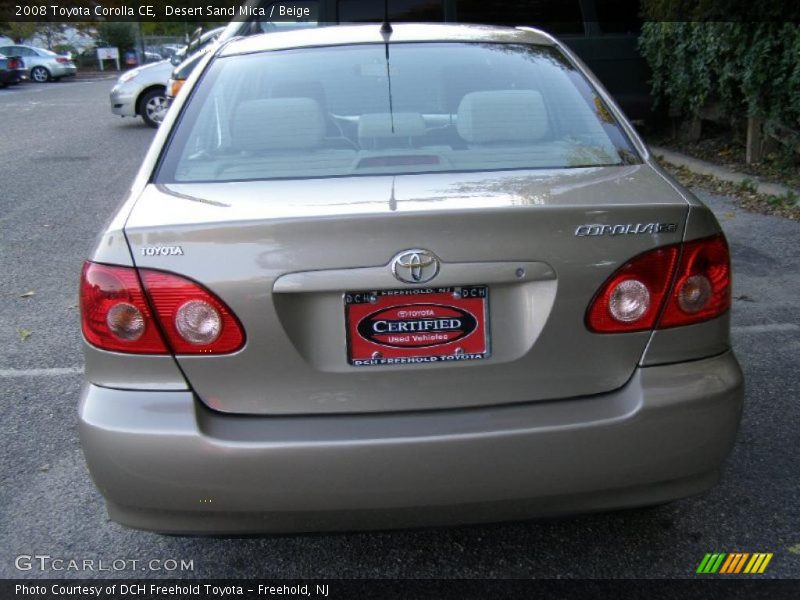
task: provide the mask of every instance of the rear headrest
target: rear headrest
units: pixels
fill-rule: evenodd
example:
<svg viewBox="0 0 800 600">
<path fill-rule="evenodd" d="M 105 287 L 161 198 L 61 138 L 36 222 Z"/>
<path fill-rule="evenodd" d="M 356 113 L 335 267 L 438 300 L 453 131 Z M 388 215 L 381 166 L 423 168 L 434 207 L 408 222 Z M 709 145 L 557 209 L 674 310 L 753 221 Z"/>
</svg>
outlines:
<svg viewBox="0 0 800 600">
<path fill-rule="evenodd" d="M 309 149 L 319 147 L 325 133 L 325 121 L 319 105 L 313 98 L 274 98 L 244 101 L 239 104 L 234 112 L 231 130 L 232 144 L 237 150 L 256 151 L 295 149 Z"/>
<path fill-rule="evenodd" d="M 327 105 L 325 90 L 323 86 L 319 81 L 309 80 L 286 80 L 284 81 L 275 81 L 272 86 L 270 97 L 275 98 L 294 98 L 301 97 L 310 98 L 317 101 L 324 112 Z"/>
<path fill-rule="evenodd" d="M 542 139 L 548 133 L 548 122 L 546 108 L 540 92 L 532 90 L 499 90 L 467 93 L 460 102 L 457 115 L 457 131 L 464 140 L 471 143 L 512 142 L 530 142 Z"/>
<path fill-rule="evenodd" d="M 360 116 L 358 126 L 358 136 L 360 142 L 372 140 L 382 140 L 425 136 L 426 130 L 424 120 L 420 113 L 405 112 L 407 113 L 378 113 L 364 114 Z"/>
</svg>

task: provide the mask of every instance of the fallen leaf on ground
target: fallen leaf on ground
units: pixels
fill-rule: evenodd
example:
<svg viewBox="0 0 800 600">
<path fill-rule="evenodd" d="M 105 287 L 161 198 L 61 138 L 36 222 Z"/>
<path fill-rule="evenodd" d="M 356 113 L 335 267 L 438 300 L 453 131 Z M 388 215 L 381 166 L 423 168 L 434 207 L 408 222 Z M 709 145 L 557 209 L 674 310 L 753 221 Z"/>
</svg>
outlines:
<svg viewBox="0 0 800 600">
<path fill-rule="evenodd" d="M 24 293 L 19 296 L 21 298 L 27 298 L 31 297 L 35 295 L 35 291 L 34 290 L 30 290 Z"/>
<path fill-rule="evenodd" d="M 27 340 L 32 334 L 32 332 L 28 330 L 24 329 L 20 329 L 19 332 L 19 336 L 20 338 L 23 342 Z"/>
</svg>

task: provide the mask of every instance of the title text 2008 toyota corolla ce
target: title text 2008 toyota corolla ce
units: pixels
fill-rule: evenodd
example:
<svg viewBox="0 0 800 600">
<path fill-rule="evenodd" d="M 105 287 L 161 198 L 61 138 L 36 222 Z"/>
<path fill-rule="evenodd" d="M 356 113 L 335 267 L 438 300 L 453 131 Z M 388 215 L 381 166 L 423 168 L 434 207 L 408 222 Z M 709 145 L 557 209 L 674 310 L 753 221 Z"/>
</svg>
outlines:
<svg viewBox="0 0 800 600">
<path fill-rule="evenodd" d="M 80 432 L 88 466 L 114 520 L 129 526 L 173 533 L 273 532 L 474 522 L 662 503 L 712 487 L 734 442 L 742 407 L 743 379 L 729 344 L 730 270 L 727 244 L 711 211 L 661 171 L 610 98 L 574 56 L 551 37 L 533 30 L 439 25 L 396 25 L 391 33 L 365 25 L 271 34 L 232 40 L 205 59 L 179 96 L 153 143 L 127 200 L 102 235 L 81 276 L 81 304 L 87 376 L 80 404 Z"/>
</svg>

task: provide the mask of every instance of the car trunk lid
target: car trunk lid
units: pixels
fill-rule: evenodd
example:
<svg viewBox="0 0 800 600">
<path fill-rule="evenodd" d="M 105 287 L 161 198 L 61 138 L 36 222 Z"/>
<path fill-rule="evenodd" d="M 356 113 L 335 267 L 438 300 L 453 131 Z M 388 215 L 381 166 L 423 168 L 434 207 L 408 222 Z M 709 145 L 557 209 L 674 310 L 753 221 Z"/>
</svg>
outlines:
<svg viewBox="0 0 800 600">
<path fill-rule="evenodd" d="M 631 376 L 650 337 L 650 331 L 608 335 L 590 333 L 583 322 L 587 306 L 606 278 L 623 263 L 644 250 L 680 241 L 688 207 L 682 197 L 648 165 L 553 170 L 426 174 L 275 181 L 148 185 L 130 214 L 125 231 L 137 266 L 171 271 L 201 282 L 228 304 L 244 325 L 247 337 L 246 347 L 232 355 L 176 357 L 197 396 L 212 408 L 225 412 L 260 414 L 305 414 L 379 412 L 457 408 L 557 399 L 601 393 L 621 387 Z M 352 292 L 487 286 L 487 357 L 480 360 L 411 364 L 354 366 L 348 361 L 345 293 Z M 441 260 L 441 272 L 429 283 L 407 284 L 392 276 L 391 261 L 401 250 L 426 249 Z"/>
</svg>

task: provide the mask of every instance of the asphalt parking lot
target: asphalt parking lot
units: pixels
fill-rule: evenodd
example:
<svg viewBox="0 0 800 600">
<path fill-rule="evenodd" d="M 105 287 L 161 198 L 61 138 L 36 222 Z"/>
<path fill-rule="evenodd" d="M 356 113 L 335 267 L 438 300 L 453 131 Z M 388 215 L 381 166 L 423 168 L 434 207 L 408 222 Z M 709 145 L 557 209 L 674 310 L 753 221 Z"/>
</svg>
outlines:
<svg viewBox="0 0 800 600">
<path fill-rule="evenodd" d="M 193 538 L 167 537 L 126 529 L 107 520 L 101 496 L 90 481 L 78 443 L 76 409 L 82 366 L 76 288 L 82 261 L 91 249 L 95 235 L 124 196 L 154 132 L 140 121 L 111 116 L 107 104 L 112 80 L 17 86 L 0 92 L 0 431 L 3 443 L 0 473 L 0 577 L 87 577 L 93 573 L 15 568 L 16 556 L 37 554 L 70 560 L 140 560 L 137 570 L 108 571 L 94 575 L 129 577 L 508 577 L 512 578 L 545 577 L 691 577 L 706 552 L 774 552 L 774 557 L 764 577 L 800 577 L 800 461 L 800 384 L 800 223 L 740 211 L 725 197 L 698 192 L 715 210 L 732 245 L 734 276 L 733 344 L 746 375 L 747 393 L 742 428 L 720 485 L 710 493 L 657 508 L 494 525 L 387 532 L 244 538 Z M 192 560 L 193 571 L 179 572 L 141 567 L 151 560 Z"/>
</svg>

